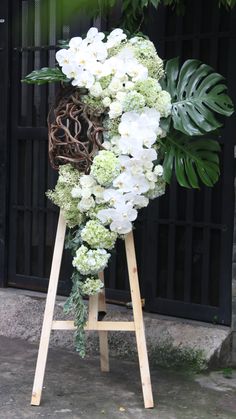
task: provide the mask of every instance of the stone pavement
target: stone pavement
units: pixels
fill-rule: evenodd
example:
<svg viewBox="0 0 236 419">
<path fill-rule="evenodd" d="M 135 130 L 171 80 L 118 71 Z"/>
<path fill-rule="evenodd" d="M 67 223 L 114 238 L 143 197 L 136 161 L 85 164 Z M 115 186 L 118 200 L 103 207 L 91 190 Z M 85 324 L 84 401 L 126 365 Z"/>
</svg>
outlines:
<svg viewBox="0 0 236 419">
<path fill-rule="evenodd" d="M 145 329 L 149 355 L 152 364 L 164 367 L 176 367 L 180 366 L 189 369 L 201 370 L 208 366 L 230 365 L 231 345 L 231 331 L 228 327 L 148 313 L 144 312 Z M 8 288 L 0 290 L 0 335 L 13 338 L 19 337 L 32 343 L 38 344 L 41 331 L 46 294 Z M 110 351 L 113 356 L 131 360 L 136 359 L 136 343 L 134 333 L 109 332 L 109 345 Z M 54 331 L 51 336 L 51 346 L 65 348 L 74 351 L 73 332 L 61 332 Z M 109 304 L 106 320 L 132 320 L 132 310 Z M 95 331 L 87 334 L 87 353 L 93 355 L 98 353 L 98 335 Z M 55 309 L 54 318 L 58 320 L 72 318 L 63 313 L 65 298 L 58 297 Z"/>
<path fill-rule="evenodd" d="M 45 381 L 42 403 L 40 407 L 30 407 L 30 399 L 38 346 L 19 339 L 0 336 L 0 419 L 48 418 L 67 419 L 146 419 L 211 419 L 215 418 L 224 419 L 236 418 L 236 371 L 232 373 L 232 378 L 224 378 L 222 371 L 192 376 L 183 372 L 173 372 L 161 369 L 151 369 L 155 404 L 155 409 L 145 410 L 143 406 L 139 373 L 137 362 L 119 360 L 111 358 L 111 373 L 101 373 L 99 369 L 99 360 L 96 356 L 83 360 L 75 353 L 62 349 L 50 349 Z"/>
</svg>

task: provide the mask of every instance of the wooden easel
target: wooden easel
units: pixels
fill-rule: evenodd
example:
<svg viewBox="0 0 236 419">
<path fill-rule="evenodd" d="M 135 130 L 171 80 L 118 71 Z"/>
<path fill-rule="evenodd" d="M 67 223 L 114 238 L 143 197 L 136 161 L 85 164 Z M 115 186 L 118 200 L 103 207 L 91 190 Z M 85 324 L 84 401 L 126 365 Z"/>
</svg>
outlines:
<svg viewBox="0 0 236 419">
<path fill-rule="evenodd" d="M 149 366 L 146 343 L 140 293 L 135 252 L 134 241 L 132 232 L 125 237 L 125 245 L 133 310 L 133 321 L 98 321 L 98 311 L 106 311 L 105 293 L 104 292 L 94 296 L 90 296 L 89 300 L 88 321 L 85 330 L 97 330 L 99 334 L 100 354 L 100 361 L 101 371 L 105 372 L 109 372 L 108 337 L 108 331 L 134 331 L 136 335 L 137 346 L 142 387 L 145 408 L 153 408 L 153 400 Z M 31 403 L 31 405 L 40 406 L 46 364 L 51 330 L 75 330 L 74 321 L 61 321 L 53 320 L 54 309 L 63 250 L 66 230 L 66 223 L 61 212 L 60 212 L 57 230 L 47 297 L 43 323 L 36 368 Z M 103 273 L 100 273 L 100 279 L 103 279 Z"/>
</svg>

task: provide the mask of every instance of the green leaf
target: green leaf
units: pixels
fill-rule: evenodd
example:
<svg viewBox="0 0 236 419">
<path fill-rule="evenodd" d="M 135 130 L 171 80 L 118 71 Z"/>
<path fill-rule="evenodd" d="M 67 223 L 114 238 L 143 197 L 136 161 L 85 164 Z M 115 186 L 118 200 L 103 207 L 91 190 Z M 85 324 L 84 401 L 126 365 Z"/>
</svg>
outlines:
<svg viewBox="0 0 236 419">
<path fill-rule="evenodd" d="M 162 140 L 161 145 L 162 152 L 164 156 L 163 166 L 164 172 L 164 179 L 169 184 L 174 170 L 178 183 L 182 186 L 188 188 L 199 188 L 199 179 L 204 184 L 210 187 L 214 185 L 218 180 L 220 172 L 219 167 L 219 160 L 218 153 L 220 149 L 219 143 L 215 140 L 210 139 L 194 138 L 189 139 L 188 137 L 182 134 L 170 133 L 167 137 Z"/>
<path fill-rule="evenodd" d="M 219 74 L 214 72 L 212 68 L 198 60 L 191 59 L 186 61 L 179 70 L 179 62 L 178 57 L 168 61 L 166 65 L 166 78 L 161 81 L 162 87 L 169 92 L 172 98 L 172 119 L 174 128 L 183 133 L 192 136 L 196 135 L 198 136 L 217 129 L 223 124 L 217 119 L 215 114 L 230 116 L 233 112 L 233 104 L 226 92 L 227 88 L 224 82 L 224 78 Z"/>
<path fill-rule="evenodd" d="M 30 84 L 36 84 L 41 85 L 46 83 L 55 82 L 59 82 L 61 81 L 68 82 L 69 80 L 62 72 L 59 68 L 50 68 L 44 67 L 46 68 L 42 68 L 39 70 L 35 70 L 33 71 L 25 77 L 22 81 L 27 83 Z"/>
</svg>

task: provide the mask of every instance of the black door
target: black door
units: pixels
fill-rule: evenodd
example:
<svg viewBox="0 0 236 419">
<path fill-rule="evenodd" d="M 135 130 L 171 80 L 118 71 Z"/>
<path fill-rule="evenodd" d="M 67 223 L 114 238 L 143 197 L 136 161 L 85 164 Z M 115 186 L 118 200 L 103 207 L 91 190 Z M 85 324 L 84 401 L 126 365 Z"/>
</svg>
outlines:
<svg viewBox="0 0 236 419">
<path fill-rule="evenodd" d="M 9 208 L 8 275 L 8 285 L 24 288 L 46 290 L 48 282 L 58 211 L 45 197 L 45 191 L 55 185 L 56 173 L 48 166 L 46 117 L 55 94 L 55 86 L 38 87 L 21 84 L 20 79 L 33 69 L 45 66 L 53 66 L 57 39 L 67 39 L 75 34 L 82 33 L 92 24 L 88 19 L 69 12 L 68 2 L 55 0 L 12 0 L 10 36 L 9 45 L 10 108 L 9 119 L 9 161 L 10 184 L 8 195 Z M 154 202 L 146 210 L 142 211 L 136 223 L 135 236 L 141 287 L 147 310 L 172 315 L 230 325 L 233 214 L 234 206 L 234 150 L 236 125 L 234 116 L 227 122 L 220 140 L 223 150 L 221 158 L 222 174 L 220 181 L 213 189 L 203 187 L 201 191 L 187 191 L 177 186 L 174 179 L 165 196 Z M 188 4 L 185 17 L 177 17 L 170 9 L 160 8 L 157 14 L 150 11 L 148 31 L 161 56 L 167 58 L 178 55 L 183 59 L 191 57 L 199 58 L 212 65 L 226 76 L 231 96 L 236 99 L 236 89 L 234 81 L 236 70 L 234 48 L 236 11 L 229 13 L 217 8 L 215 0 L 203 1 L 195 0 Z M 124 258 L 124 247 L 121 241 L 107 273 L 107 295 L 111 300 L 129 301 L 127 270 Z M 70 256 L 65 254 L 61 273 L 60 292 L 67 294 L 70 288 Z"/>
</svg>

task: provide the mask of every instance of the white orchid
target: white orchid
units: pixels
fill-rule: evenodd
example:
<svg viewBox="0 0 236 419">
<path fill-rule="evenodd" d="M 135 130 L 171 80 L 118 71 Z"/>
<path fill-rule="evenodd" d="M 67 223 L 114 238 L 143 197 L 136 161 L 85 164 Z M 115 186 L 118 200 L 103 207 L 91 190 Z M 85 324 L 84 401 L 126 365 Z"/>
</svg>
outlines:
<svg viewBox="0 0 236 419">
<path fill-rule="evenodd" d="M 116 28 L 118 29 L 115 29 L 108 35 L 107 40 L 107 48 L 109 48 L 109 49 L 116 46 L 120 44 L 122 40 L 124 40 L 128 37 L 124 33 L 122 29 Z"/>
<path fill-rule="evenodd" d="M 90 69 L 91 73 L 98 79 L 101 79 L 99 78 L 104 77 L 110 74 L 109 71 L 109 70 L 106 66 L 104 62 L 104 64 L 100 63 L 102 62 L 96 61 L 92 67 Z"/>
<path fill-rule="evenodd" d="M 104 66 L 104 67 L 108 73 L 108 74 L 115 75 L 116 73 L 119 74 L 123 67 L 123 63 L 121 59 L 120 60 L 118 56 L 114 56 L 114 57 L 109 58 L 105 61 Z"/>
<path fill-rule="evenodd" d="M 133 208 L 132 204 L 130 203 L 127 204 L 123 203 L 114 208 L 102 210 L 98 211 L 97 218 L 104 224 L 110 224 L 110 229 L 120 234 L 125 234 L 132 230 L 132 223 L 137 217 L 137 210 Z"/>
<path fill-rule="evenodd" d="M 105 61 L 108 55 L 107 49 L 105 44 L 102 42 L 94 42 L 87 46 L 88 53 L 97 60 L 102 62 Z"/>
<path fill-rule="evenodd" d="M 142 150 L 143 148 L 143 142 L 142 138 L 133 137 L 129 138 L 125 137 L 120 137 L 120 138 L 117 145 L 120 152 L 123 154 L 133 155 L 137 150 Z"/>
<path fill-rule="evenodd" d="M 151 162 L 157 159 L 157 153 L 155 149 L 151 148 L 149 149 L 136 150 L 133 155 L 136 158 L 142 161 L 144 166 L 145 166 L 145 163 L 150 162 Z"/>
<path fill-rule="evenodd" d="M 68 64 L 66 63 L 65 63 L 62 68 L 63 73 L 67 76 L 67 78 L 75 80 L 79 79 L 79 76 L 80 78 L 83 71 L 80 66 L 72 62 Z"/>
<path fill-rule="evenodd" d="M 118 190 L 117 189 L 109 188 L 110 189 L 106 189 L 103 194 L 104 201 L 109 203 L 111 205 L 109 206 L 115 207 L 118 205 L 125 203 L 124 197 L 122 193 Z"/>
<path fill-rule="evenodd" d="M 85 38 L 87 42 L 101 41 L 105 38 L 105 34 L 102 32 L 98 32 L 98 29 L 95 27 L 91 27 L 87 33 L 86 38 Z"/>
<path fill-rule="evenodd" d="M 73 63 L 75 61 L 74 54 L 70 51 L 72 50 L 66 49 L 60 49 L 56 54 L 56 59 L 61 67 L 62 67 L 67 64 Z"/>
<path fill-rule="evenodd" d="M 149 203 L 149 199 L 146 197 L 142 195 L 136 194 L 132 192 L 129 193 L 125 194 L 124 193 L 124 198 L 127 203 L 129 202 L 130 203 L 135 207 L 139 209 L 140 208 L 147 207 L 148 203 Z"/>
<path fill-rule="evenodd" d="M 127 74 L 131 77 L 133 82 L 147 79 L 148 75 L 148 69 L 137 61 L 138 60 L 133 59 L 131 60 L 129 60 L 126 64 L 126 68 Z"/>
<path fill-rule="evenodd" d="M 70 39 L 69 45 L 70 51 L 74 53 L 77 53 L 81 48 L 83 41 L 81 37 L 74 37 Z"/>
<path fill-rule="evenodd" d="M 93 86 L 95 79 L 93 75 L 88 71 L 83 70 L 82 73 L 79 74 L 72 84 L 79 87 L 85 87 L 88 89 L 89 89 Z"/>
</svg>

